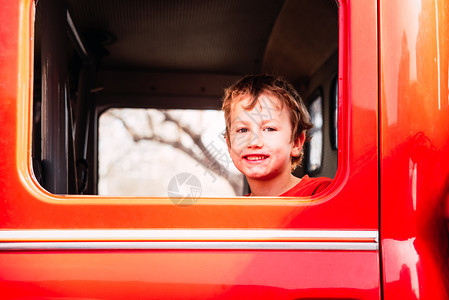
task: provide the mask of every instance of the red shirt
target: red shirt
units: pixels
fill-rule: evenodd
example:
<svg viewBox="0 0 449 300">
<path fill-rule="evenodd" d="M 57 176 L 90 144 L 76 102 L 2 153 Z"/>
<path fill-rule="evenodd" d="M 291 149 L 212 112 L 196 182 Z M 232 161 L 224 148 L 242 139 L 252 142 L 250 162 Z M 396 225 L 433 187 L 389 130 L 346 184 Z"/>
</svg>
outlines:
<svg viewBox="0 0 449 300">
<path fill-rule="evenodd" d="M 306 174 L 299 183 L 295 186 L 286 192 L 278 196 L 285 197 L 297 197 L 310 196 L 319 193 L 323 191 L 329 186 L 332 181 L 332 179 L 324 177 L 311 178 Z"/>
</svg>

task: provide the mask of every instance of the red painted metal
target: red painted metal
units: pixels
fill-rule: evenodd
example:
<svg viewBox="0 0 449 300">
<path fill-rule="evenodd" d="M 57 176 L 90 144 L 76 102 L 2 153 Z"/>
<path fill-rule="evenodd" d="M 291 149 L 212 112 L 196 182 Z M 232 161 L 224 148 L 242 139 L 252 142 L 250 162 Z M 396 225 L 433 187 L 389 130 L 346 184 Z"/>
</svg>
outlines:
<svg viewBox="0 0 449 300">
<path fill-rule="evenodd" d="M 2 268 L 2 281 L 0 285 L 3 295 L 12 295 L 18 298 L 32 297 L 38 295 L 59 298 L 65 297 L 97 299 L 243 299 L 291 299 L 304 298 L 309 299 L 317 297 L 321 299 L 378 299 L 379 295 L 377 275 L 377 269 L 371 266 L 378 264 L 377 253 L 343 252 L 297 252 L 247 251 L 243 252 L 211 251 L 206 252 L 170 251 L 153 251 L 123 252 L 116 252 L 84 253 L 13 253 L 0 255 L 0 264 Z M 363 264 L 354 264 L 354 261 L 363 261 Z"/>
<path fill-rule="evenodd" d="M 449 298 L 448 265 L 448 236 L 445 223 L 444 208 L 447 204 L 449 192 L 449 130 L 448 66 L 449 50 L 449 9 L 447 1 L 395 1 L 380 1 L 380 76 L 381 121 L 380 126 L 381 220 L 382 262 L 385 299 L 445 299 Z"/>
<path fill-rule="evenodd" d="M 449 94 L 448 90 L 449 48 L 449 18 L 447 1 L 440 0 L 404 1 L 400 0 L 358 1 L 342 1 L 340 11 L 340 27 L 339 90 L 340 96 L 339 169 L 330 192 L 320 197 L 301 199 L 201 199 L 196 205 L 185 207 L 174 206 L 169 199 L 134 198 L 113 198 L 90 196 L 58 196 L 50 194 L 37 185 L 30 172 L 30 118 L 32 70 L 32 3 L 28 1 L 0 0 L 0 96 L 2 100 L 0 111 L 0 158 L 0 229 L 5 230 L 19 229 L 214 228 L 239 228 L 350 230 L 380 230 L 381 244 L 380 257 L 378 251 L 310 251 L 228 250 L 44 251 L 0 252 L 0 289 L 2 298 L 125 298 L 259 298 L 263 299 L 326 298 L 379 299 L 382 282 L 383 299 L 445 299 L 449 297 L 448 244 L 447 228 L 449 193 Z"/>
</svg>

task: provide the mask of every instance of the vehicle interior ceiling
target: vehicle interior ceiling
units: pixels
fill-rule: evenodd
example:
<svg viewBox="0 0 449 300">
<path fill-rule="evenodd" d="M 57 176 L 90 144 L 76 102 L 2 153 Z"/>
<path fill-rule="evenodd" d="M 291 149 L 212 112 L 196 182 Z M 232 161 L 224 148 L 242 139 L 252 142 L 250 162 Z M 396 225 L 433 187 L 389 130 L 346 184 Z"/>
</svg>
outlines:
<svg viewBox="0 0 449 300">
<path fill-rule="evenodd" d="M 329 120 L 332 83 L 336 77 L 338 69 L 338 5 L 335 0 L 224 0 L 202 1 L 159 0 L 155 1 L 137 0 L 122 1 L 114 0 L 68 0 L 66 9 L 69 13 L 67 31 L 69 36 L 66 54 L 69 83 L 69 101 L 72 105 L 73 125 L 89 133 L 83 139 L 82 146 L 74 145 L 75 161 L 80 162 L 78 151 L 84 152 L 85 165 L 96 166 L 96 120 L 100 113 L 111 107 L 128 107 L 220 109 L 224 88 L 245 74 L 269 73 L 281 75 L 286 78 L 296 87 L 307 103 L 317 91 L 321 91 L 323 100 L 323 166 L 314 176 L 334 177 L 337 169 L 337 151 L 330 146 Z M 44 129 L 40 134 L 41 96 L 40 78 L 42 73 L 41 63 L 45 31 L 43 23 L 52 13 L 41 11 L 39 6 L 44 2 L 54 0 L 39 0 L 36 10 L 34 119 L 33 154 L 34 173 L 39 173 L 40 147 L 38 142 L 46 133 Z M 81 179 L 78 165 L 78 181 L 84 181 L 85 188 L 78 187 L 70 193 L 96 194 L 96 169 L 89 166 L 87 179 Z M 90 126 L 80 127 L 80 123 L 88 123 L 88 118 L 81 118 L 80 100 L 95 106 Z M 81 86 L 89 77 L 89 95 L 83 101 Z M 90 76 L 81 76 L 87 60 L 93 69 Z M 303 166 L 295 172 L 299 177 L 306 173 Z"/>
</svg>

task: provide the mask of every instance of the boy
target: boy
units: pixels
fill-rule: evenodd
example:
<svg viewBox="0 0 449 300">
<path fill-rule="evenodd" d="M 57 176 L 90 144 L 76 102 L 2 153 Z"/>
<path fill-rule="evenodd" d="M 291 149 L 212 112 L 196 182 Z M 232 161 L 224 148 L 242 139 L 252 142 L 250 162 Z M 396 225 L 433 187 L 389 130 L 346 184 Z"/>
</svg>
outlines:
<svg viewBox="0 0 449 300">
<path fill-rule="evenodd" d="M 264 74 L 246 76 L 225 90 L 225 95 L 222 108 L 225 114 L 226 128 L 225 136 L 229 152 L 234 164 L 246 177 L 251 189 L 249 196 L 309 196 L 320 192 L 327 188 L 332 181 L 328 178 L 310 178 L 306 175 L 301 179 L 291 174 L 303 158 L 303 145 L 306 139 L 306 131 L 314 126 L 310 121 L 310 117 L 299 95 L 293 87 L 282 78 Z"/>
</svg>

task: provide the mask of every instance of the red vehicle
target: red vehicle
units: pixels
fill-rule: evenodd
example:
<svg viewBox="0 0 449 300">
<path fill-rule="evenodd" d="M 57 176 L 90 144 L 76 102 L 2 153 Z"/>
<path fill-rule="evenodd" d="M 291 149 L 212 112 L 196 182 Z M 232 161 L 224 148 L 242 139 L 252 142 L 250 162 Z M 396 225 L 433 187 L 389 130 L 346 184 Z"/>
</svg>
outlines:
<svg viewBox="0 0 449 300">
<path fill-rule="evenodd" d="M 0 295 L 0 299 L 435 299 L 449 299 L 448 241 L 449 161 L 449 3 L 443 0 L 404 0 L 216 1 L 117 1 L 1 0 L 0 24 L 0 137 Z M 297 173 L 334 177 L 329 191 L 313 197 L 293 198 L 202 197 L 193 205 L 175 205 L 169 196 L 109 196 L 98 193 L 98 117 L 108 108 L 219 109 L 222 89 L 242 74 L 268 72 L 284 75 L 301 90 L 310 105 L 319 93 L 322 111 L 315 111 L 322 119 L 320 151 L 309 148 L 308 159 L 319 153 L 317 166 L 307 161 Z"/>
</svg>

